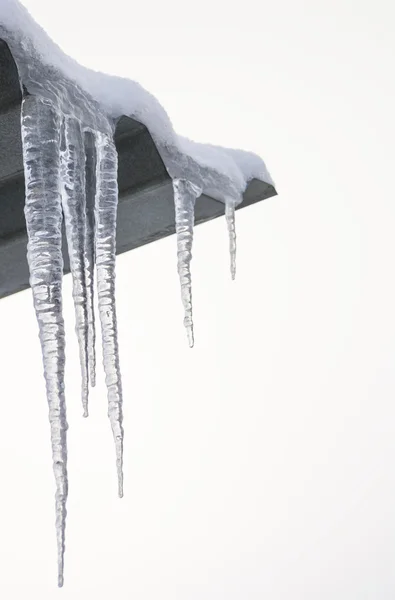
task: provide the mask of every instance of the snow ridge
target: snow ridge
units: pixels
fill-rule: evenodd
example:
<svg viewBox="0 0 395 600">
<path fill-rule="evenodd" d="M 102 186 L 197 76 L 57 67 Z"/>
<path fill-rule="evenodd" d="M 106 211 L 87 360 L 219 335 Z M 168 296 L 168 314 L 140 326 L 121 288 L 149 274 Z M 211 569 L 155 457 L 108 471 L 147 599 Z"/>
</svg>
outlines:
<svg viewBox="0 0 395 600">
<path fill-rule="evenodd" d="M 0 0 L 0 24 L 8 33 L 4 39 L 12 47 L 16 40 L 22 43 L 26 53 L 26 60 L 31 60 L 32 52 L 38 57 L 42 64 L 55 69 L 86 92 L 101 106 L 104 113 L 114 118 L 125 115 L 133 118 L 147 126 L 172 177 L 185 178 L 185 173 L 174 172 L 174 162 L 168 155 L 181 154 L 195 171 L 200 167 L 228 179 L 234 194 L 240 195 L 245 191 L 248 181 L 255 178 L 274 184 L 263 160 L 253 153 L 240 150 L 234 150 L 206 144 L 197 143 L 177 135 L 173 128 L 170 118 L 158 100 L 137 82 L 124 78 L 107 75 L 85 68 L 68 56 L 53 42 L 45 31 L 35 22 L 26 9 L 18 0 Z M 214 197 L 221 201 L 225 200 L 220 188 L 214 189 Z M 209 191 L 205 187 L 204 172 L 198 183 L 205 193 Z"/>
</svg>

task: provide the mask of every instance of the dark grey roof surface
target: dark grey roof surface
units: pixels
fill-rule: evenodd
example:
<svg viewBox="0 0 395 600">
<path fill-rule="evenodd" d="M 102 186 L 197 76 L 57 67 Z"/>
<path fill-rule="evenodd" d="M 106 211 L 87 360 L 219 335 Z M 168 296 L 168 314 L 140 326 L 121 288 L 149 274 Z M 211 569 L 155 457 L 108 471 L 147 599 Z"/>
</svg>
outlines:
<svg viewBox="0 0 395 600">
<path fill-rule="evenodd" d="M 172 184 L 169 175 L 147 128 L 139 122 L 125 116 L 118 120 L 115 133 L 115 140 L 118 153 L 118 176 L 119 198 L 117 233 L 117 253 L 121 253 L 174 233 L 175 223 Z M 16 65 L 6 43 L 0 40 L 0 298 L 25 289 L 29 286 L 26 253 L 27 237 L 24 216 L 24 179 L 20 130 L 20 115 L 21 93 Z M 245 193 L 241 208 L 276 195 L 275 187 L 255 178 L 249 184 Z M 224 204 L 207 196 L 202 196 L 196 204 L 196 224 L 224 215 Z M 67 254 L 65 250 L 65 272 L 69 270 Z"/>
</svg>

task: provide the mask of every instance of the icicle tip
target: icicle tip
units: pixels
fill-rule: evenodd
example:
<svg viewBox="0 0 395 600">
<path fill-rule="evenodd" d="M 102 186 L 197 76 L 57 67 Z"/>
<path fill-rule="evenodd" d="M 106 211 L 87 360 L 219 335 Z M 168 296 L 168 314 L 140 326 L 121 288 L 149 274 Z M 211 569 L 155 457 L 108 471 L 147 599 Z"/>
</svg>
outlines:
<svg viewBox="0 0 395 600">
<path fill-rule="evenodd" d="M 188 327 L 187 329 L 188 343 L 190 348 L 193 348 L 194 346 L 194 335 L 192 327 Z"/>
<path fill-rule="evenodd" d="M 231 277 L 232 281 L 234 281 L 236 277 L 236 270 L 235 266 L 232 266 L 231 269 Z"/>
<path fill-rule="evenodd" d="M 61 568 L 58 573 L 58 588 L 62 588 L 64 584 L 64 577 L 63 568 Z"/>
<path fill-rule="evenodd" d="M 123 487 L 123 475 L 121 474 L 118 481 L 118 496 L 120 499 L 123 498 L 124 494 Z"/>
</svg>

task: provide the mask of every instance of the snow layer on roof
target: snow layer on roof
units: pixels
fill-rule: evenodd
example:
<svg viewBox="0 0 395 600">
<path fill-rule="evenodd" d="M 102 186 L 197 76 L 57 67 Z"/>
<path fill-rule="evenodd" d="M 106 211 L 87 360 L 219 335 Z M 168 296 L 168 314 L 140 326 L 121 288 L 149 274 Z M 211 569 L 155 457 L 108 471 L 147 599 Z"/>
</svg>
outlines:
<svg viewBox="0 0 395 600">
<path fill-rule="evenodd" d="M 273 183 L 263 160 L 253 153 L 197 143 L 177 135 L 165 110 L 156 98 L 136 82 L 128 79 L 104 74 L 85 68 L 64 53 L 32 18 L 25 7 L 17 0 L 0 0 L 0 24 L 9 34 L 9 39 L 4 40 L 11 45 L 14 38 L 24 49 L 28 61 L 32 47 L 43 64 L 56 69 L 64 76 L 75 83 L 98 103 L 106 114 L 114 118 L 124 115 L 131 117 L 143 123 L 151 133 L 171 177 L 176 178 L 188 178 L 200 185 L 205 192 L 220 200 L 224 200 L 230 195 L 241 200 L 241 196 L 250 180 L 256 178 L 273 185 Z"/>
</svg>

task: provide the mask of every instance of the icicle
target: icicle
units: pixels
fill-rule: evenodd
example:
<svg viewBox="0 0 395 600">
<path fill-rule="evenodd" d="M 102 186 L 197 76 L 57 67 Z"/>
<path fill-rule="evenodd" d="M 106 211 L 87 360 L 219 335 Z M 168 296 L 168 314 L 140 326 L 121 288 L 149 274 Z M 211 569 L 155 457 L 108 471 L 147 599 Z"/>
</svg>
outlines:
<svg viewBox="0 0 395 600">
<path fill-rule="evenodd" d="M 194 208 L 196 199 L 201 195 L 201 189 L 189 181 L 181 179 L 174 179 L 173 181 L 175 208 L 176 231 L 177 237 L 178 270 L 181 286 L 181 293 L 184 310 L 184 324 L 187 330 L 189 346 L 193 348 L 194 342 L 192 307 L 192 294 L 190 264 L 192 256 L 193 231 L 194 221 Z"/>
<path fill-rule="evenodd" d="M 62 201 L 71 271 L 73 280 L 73 295 L 75 308 L 76 322 L 75 327 L 79 344 L 82 384 L 82 401 L 84 413 L 84 417 L 88 417 L 88 330 L 87 297 L 85 274 L 85 152 L 83 142 L 83 137 L 80 122 L 73 118 L 67 116 L 64 120 L 61 159 Z"/>
<path fill-rule="evenodd" d="M 102 331 L 103 353 L 103 361 L 108 392 L 108 413 L 115 442 L 119 497 L 123 497 L 123 439 L 122 388 L 119 361 L 115 296 L 115 263 L 116 241 L 116 219 L 118 199 L 117 168 L 117 153 L 113 139 L 100 133 L 96 133 L 96 152 L 97 156 L 95 213 L 96 221 L 96 262 L 99 311 Z"/>
<path fill-rule="evenodd" d="M 26 96 L 22 103 L 22 120 L 21 127 L 24 162 L 26 194 L 25 214 L 28 234 L 28 260 L 30 272 L 30 281 L 39 328 L 50 420 L 53 466 L 56 482 L 56 523 L 58 554 L 58 586 L 63 586 L 65 538 L 66 502 L 68 492 L 66 435 L 67 427 L 64 388 L 65 338 L 61 296 L 62 288 L 63 263 L 61 247 L 61 235 L 62 211 L 60 189 L 60 138 L 61 118 L 59 113 L 48 100 L 41 100 L 33 96 Z"/>
<path fill-rule="evenodd" d="M 89 379 L 91 387 L 95 387 L 96 383 L 96 362 L 95 343 L 96 339 L 95 324 L 94 301 L 94 281 L 95 259 L 95 204 L 96 182 L 96 161 L 94 135 L 90 132 L 85 132 L 85 139 L 86 167 L 86 223 L 85 249 L 85 272 L 87 299 L 88 339 L 88 357 Z"/>
<path fill-rule="evenodd" d="M 235 202 L 231 199 L 227 197 L 225 204 L 225 215 L 229 237 L 230 266 L 232 280 L 234 280 L 236 275 L 236 242 L 235 219 Z"/>
</svg>

